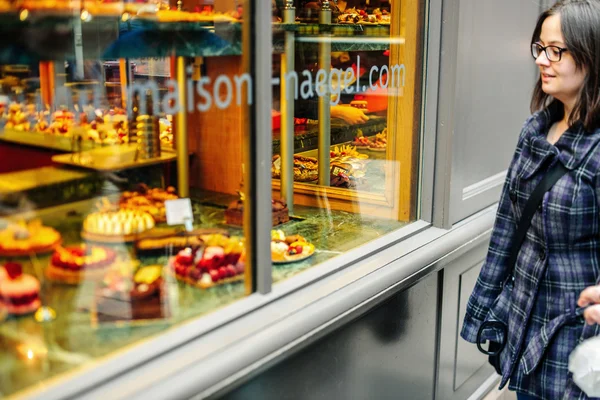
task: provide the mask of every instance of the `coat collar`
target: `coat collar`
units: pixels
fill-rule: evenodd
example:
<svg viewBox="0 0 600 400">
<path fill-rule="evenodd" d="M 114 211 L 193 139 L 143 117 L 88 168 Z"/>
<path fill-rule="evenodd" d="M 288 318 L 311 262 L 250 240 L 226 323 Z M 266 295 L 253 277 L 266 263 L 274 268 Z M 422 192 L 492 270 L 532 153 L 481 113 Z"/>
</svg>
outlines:
<svg viewBox="0 0 600 400">
<path fill-rule="evenodd" d="M 546 109 L 535 114 L 527 127 L 526 137 L 523 150 L 526 153 L 522 155 L 528 160 L 524 163 L 524 169 L 522 177 L 526 179 L 533 175 L 541 166 L 548 167 L 547 159 L 558 156 L 559 161 L 569 170 L 576 169 L 586 157 L 591 150 L 600 142 L 600 129 L 590 132 L 585 131 L 581 123 L 576 123 L 565 132 L 554 145 L 550 144 L 546 138 L 547 133 L 550 127 L 555 120 L 548 109 Z"/>
</svg>

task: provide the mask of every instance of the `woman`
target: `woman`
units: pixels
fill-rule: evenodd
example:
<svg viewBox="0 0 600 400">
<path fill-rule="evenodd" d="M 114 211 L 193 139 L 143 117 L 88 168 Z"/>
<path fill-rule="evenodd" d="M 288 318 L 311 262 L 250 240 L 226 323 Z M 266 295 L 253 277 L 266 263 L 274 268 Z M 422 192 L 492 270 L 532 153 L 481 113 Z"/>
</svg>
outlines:
<svg viewBox="0 0 600 400">
<path fill-rule="evenodd" d="M 461 335 L 467 341 L 476 342 L 478 330 L 485 321 L 503 321 L 507 327 L 507 336 L 498 328 L 482 329 L 481 341 L 502 342 L 506 344 L 500 355 L 501 387 L 509 383 L 509 389 L 517 392 L 518 399 L 587 399 L 568 374 L 568 356 L 579 340 L 598 334 L 596 326 L 585 325 L 582 317 L 583 311 L 576 303 L 580 292 L 586 287 L 595 284 L 600 275 L 600 0 L 565 0 L 557 3 L 539 17 L 532 39 L 531 50 L 541 76 L 535 87 L 531 104 L 533 114 L 526 122 L 518 140 L 517 148 L 507 174 L 487 257 L 469 301 Z M 509 271 L 508 259 L 515 240 L 516 225 L 533 190 L 554 163 L 562 163 L 568 171 L 544 196 L 521 245 L 513 272 Z"/>
</svg>

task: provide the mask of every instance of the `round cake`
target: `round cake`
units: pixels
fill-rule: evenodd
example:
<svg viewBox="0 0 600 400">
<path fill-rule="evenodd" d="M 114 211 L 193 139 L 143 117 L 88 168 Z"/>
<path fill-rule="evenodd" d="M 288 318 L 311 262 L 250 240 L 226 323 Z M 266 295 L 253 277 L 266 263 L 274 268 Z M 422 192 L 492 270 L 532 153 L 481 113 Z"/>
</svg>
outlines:
<svg viewBox="0 0 600 400">
<path fill-rule="evenodd" d="M 23 274 L 21 264 L 10 262 L 5 264 L 0 277 L 0 306 L 6 309 L 8 313 L 16 315 L 28 314 L 36 311 L 42 305 L 39 298 L 40 286 L 39 281 L 34 277 L 27 274 Z"/>
<path fill-rule="evenodd" d="M 149 213 L 138 210 L 120 210 L 112 212 L 98 212 L 88 215 L 84 221 L 83 226 L 83 237 L 90 240 L 100 241 L 115 242 L 132 241 L 140 234 L 155 227 L 155 221 Z"/>
<path fill-rule="evenodd" d="M 36 220 L 26 224 L 22 223 L 10 225 L 5 229 L 0 231 L 0 256 L 8 257 L 15 256 L 24 256 L 33 253 L 51 252 L 61 241 L 61 234 L 54 229 L 50 227 L 43 226 L 40 221 Z"/>
<path fill-rule="evenodd" d="M 65 283 L 76 284 L 84 280 L 98 280 L 103 278 L 106 269 L 115 262 L 116 254 L 112 249 L 100 246 L 83 244 L 85 245 L 66 247 L 59 247 L 51 257 L 50 264 L 46 271 L 46 276 L 51 280 Z"/>
</svg>

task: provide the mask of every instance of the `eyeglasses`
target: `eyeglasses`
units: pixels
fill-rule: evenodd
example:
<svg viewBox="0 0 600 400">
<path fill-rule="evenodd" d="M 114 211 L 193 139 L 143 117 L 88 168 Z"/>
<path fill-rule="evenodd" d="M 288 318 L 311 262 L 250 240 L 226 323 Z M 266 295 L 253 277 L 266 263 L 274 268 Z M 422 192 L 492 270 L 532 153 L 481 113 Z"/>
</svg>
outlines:
<svg viewBox="0 0 600 400">
<path fill-rule="evenodd" d="M 531 53 L 534 59 L 538 60 L 537 59 L 543 51 L 549 61 L 553 62 L 557 62 L 561 60 L 562 54 L 563 52 L 568 51 L 568 49 L 552 45 L 545 47 L 538 43 L 532 43 L 531 46 Z"/>
</svg>

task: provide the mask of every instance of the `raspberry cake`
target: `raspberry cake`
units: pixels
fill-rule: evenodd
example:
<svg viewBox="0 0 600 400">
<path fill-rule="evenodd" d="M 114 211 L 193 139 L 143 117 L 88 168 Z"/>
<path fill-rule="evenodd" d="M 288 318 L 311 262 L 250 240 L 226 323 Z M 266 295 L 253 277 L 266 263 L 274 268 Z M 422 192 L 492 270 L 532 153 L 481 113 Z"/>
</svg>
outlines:
<svg viewBox="0 0 600 400">
<path fill-rule="evenodd" d="M 8 313 L 16 315 L 21 315 L 35 312 L 41 305 L 39 297 L 40 287 L 39 281 L 31 275 L 23 274 L 21 264 L 12 262 L 5 264 L 0 273 L 0 306 L 6 309 Z"/>
<path fill-rule="evenodd" d="M 46 271 L 46 276 L 51 280 L 71 284 L 77 284 L 84 280 L 101 280 L 106 269 L 115 262 L 116 254 L 113 250 L 105 247 L 92 245 L 79 245 L 81 246 L 62 247 L 58 248 L 54 253 L 51 258 L 50 264 Z"/>
<path fill-rule="evenodd" d="M 245 254 L 243 242 L 238 238 L 217 238 L 221 235 L 212 235 L 212 239 L 206 237 L 204 240 L 208 247 L 195 251 L 190 248 L 185 249 L 179 252 L 176 256 L 171 258 L 169 264 L 177 279 L 198 287 L 205 289 L 221 284 L 238 281 L 243 279 L 245 267 Z"/>
</svg>

